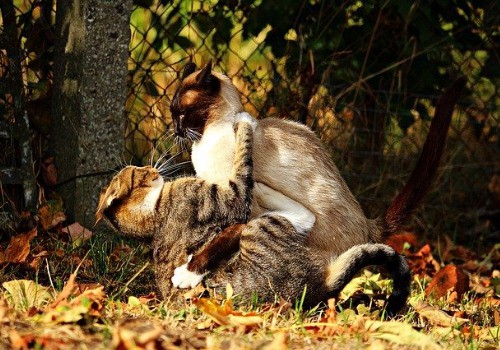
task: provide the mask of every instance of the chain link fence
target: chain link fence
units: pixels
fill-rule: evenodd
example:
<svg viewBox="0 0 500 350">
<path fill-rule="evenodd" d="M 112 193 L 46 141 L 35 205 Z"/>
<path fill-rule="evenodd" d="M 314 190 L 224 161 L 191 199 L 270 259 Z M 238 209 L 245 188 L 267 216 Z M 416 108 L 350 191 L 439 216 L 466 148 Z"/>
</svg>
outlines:
<svg viewBox="0 0 500 350">
<path fill-rule="evenodd" d="M 296 51 L 287 43 L 281 53 L 277 53 L 272 25 L 267 25 L 251 35 L 245 29 L 251 17 L 259 15 L 257 3 L 244 4 L 231 1 L 193 1 L 135 0 L 130 22 L 131 36 L 127 78 L 130 87 L 126 105 L 128 116 L 124 137 L 126 141 L 125 158 L 134 164 L 146 164 L 168 151 L 173 155 L 183 150 L 173 143 L 169 105 L 184 65 L 191 60 L 200 66 L 212 61 L 215 69 L 228 75 L 240 92 L 244 108 L 257 118 L 274 117 L 287 118 L 307 124 L 315 130 L 331 153 L 342 173 L 369 215 L 380 214 L 407 179 L 425 139 L 438 92 L 447 85 L 441 82 L 430 92 L 413 91 L 406 74 L 409 63 L 402 60 L 400 65 L 388 66 L 379 74 L 390 72 L 393 76 L 390 84 L 368 87 L 367 79 L 349 75 L 350 85 L 335 77 L 358 51 L 355 43 L 345 52 L 332 50 L 328 65 L 317 59 L 315 50 Z M 499 173 L 499 108 L 498 73 L 490 63 L 498 61 L 493 48 L 481 42 L 461 50 L 451 48 L 452 43 L 443 44 L 443 51 L 452 55 L 454 70 L 467 76 L 469 93 L 456 110 L 447 146 L 448 151 L 434 190 L 427 198 L 415 224 L 422 230 L 446 233 L 455 236 L 465 233 L 472 240 L 479 231 L 485 240 L 498 232 L 498 178 L 494 175 Z M 37 0 L 14 1 L 20 39 L 24 101 L 30 117 L 31 142 L 38 167 L 43 166 L 50 121 L 50 104 L 53 60 L 52 51 L 55 1 Z M 0 119 L 11 123 L 14 100 L 10 80 L 6 41 L 0 47 Z M 339 35 L 349 26 L 359 25 L 355 6 L 344 12 L 352 15 L 338 27 Z M 289 31 L 280 39 L 302 47 L 300 27 L 297 31 Z M 0 156 L 0 167 L 11 166 L 17 159 L 10 150 Z M 406 109 L 394 102 L 410 98 L 414 101 L 414 108 Z M 359 96 L 370 96 L 372 103 L 359 103 Z M 387 19 L 379 15 L 374 23 L 380 27 Z M 287 66 L 295 65 L 297 74 L 291 74 Z M 322 75 L 304 74 L 306 65 L 308 73 L 321 71 Z M 331 22 L 336 14 L 322 18 Z M 269 16 L 288 16 L 271 12 Z M 366 59 L 362 68 L 371 64 Z M 3 21 L 0 31 L 5 30 Z"/>
</svg>

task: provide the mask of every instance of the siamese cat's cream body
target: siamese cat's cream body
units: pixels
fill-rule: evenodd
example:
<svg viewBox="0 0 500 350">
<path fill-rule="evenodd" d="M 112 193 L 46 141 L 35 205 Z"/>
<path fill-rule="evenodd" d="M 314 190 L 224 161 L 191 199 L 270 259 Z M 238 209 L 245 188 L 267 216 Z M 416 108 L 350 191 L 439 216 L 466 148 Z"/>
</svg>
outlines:
<svg viewBox="0 0 500 350">
<path fill-rule="evenodd" d="M 329 156 L 323 148 L 320 141 L 309 128 L 295 122 L 272 118 L 260 120 L 254 119 L 254 180 L 267 186 L 302 204 L 316 216 L 316 222 L 307 239 L 307 244 L 326 258 L 333 253 L 338 254 L 355 245 L 372 241 L 371 235 L 375 234 L 377 230 L 375 222 L 366 218 L 360 206 L 348 188 Z M 236 115 L 243 110 L 239 94 L 235 87 L 227 77 L 215 72 L 211 72 L 220 82 L 220 94 L 214 98 L 210 114 L 204 126 L 201 139 L 195 141 L 192 146 L 192 162 L 197 176 L 211 183 L 226 184 L 231 172 L 235 149 L 234 128 Z M 254 216 L 266 210 L 258 196 L 254 200 L 259 206 L 254 205 Z M 179 102 L 184 103 L 195 102 L 199 97 L 198 91 L 190 91 L 189 100 L 185 99 Z M 194 80 L 195 76 L 189 76 L 184 81 Z"/>
<path fill-rule="evenodd" d="M 455 101 L 464 84 L 464 80 L 458 80 L 440 99 L 421 157 L 407 184 L 388 209 L 384 217 L 374 220 L 367 218 L 318 138 L 308 127 L 291 121 L 273 118 L 265 118 L 254 122 L 254 181 L 269 187 L 298 202 L 314 214 L 316 221 L 307 239 L 307 245 L 320 255 L 328 258 L 332 253 L 339 254 L 358 244 L 373 242 L 382 242 L 390 235 L 398 231 L 403 223 L 416 208 L 430 186 L 441 156 Z M 176 134 L 182 137 L 190 130 L 202 136 L 194 141 L 192 148 L 192 161 L 198 177 L 215 184 L 227 184 L 235 149 L 233 131 L 236 115 L 243 110 L 238 91 L 227 76 L 211 71 L 210 65 L 199 71 L 190 63 L 184 72 L 183 79 L 170 106 Z M 258 194 L 254 202 L 262 204 Z M 260 211 L 254 207 L 254 216 Z"/>
</svg>

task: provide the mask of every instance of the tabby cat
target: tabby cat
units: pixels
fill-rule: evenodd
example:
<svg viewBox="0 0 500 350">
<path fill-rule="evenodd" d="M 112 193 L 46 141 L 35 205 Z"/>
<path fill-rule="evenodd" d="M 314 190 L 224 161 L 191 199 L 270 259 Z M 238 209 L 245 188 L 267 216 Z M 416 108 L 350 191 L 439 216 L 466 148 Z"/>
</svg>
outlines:
<svg viewBox="0 0 500 350">
<path fill-rule="evenodd" d="M 287 212 L 269 212 L 248 222 L 251 210 L 253 182 L 252 177 L 252 128 L 248 123 L 240 122 L 237 129 L 235 143 L 236 147 L 231 175 L 225 186 L 213 184 L 198 178 L 180 178 L 166 183 L 155 168 L 128 166 L 120 171 L 101 193 L 95 221 L 103 219 L 124 235 L 152 240 L 156 280 L 164 298 L 169 298 L 173 289 L 171 279 L 173 275 L 174 267 L 186 262 L 188 255 L 198 252 L 206 242 L 217 238 L 217 228 L 242 226 L 238 240 L 239 251 L 212 271 L 207 278 L 207 285 L 216 288 L 230 282 L 236 293 L 248 296 L 256 292 L 262 299 L 273 299 L 276 294 L 286 299 L 292 300 L 300 297 L 307 285 L 305 304 L 311 306 L 337 294 L 362 267 L 374 264 L 383 266 L 390 272 L 394 280 L 394 290 L 388 301 L 387 311 L 392 314 L 404 305 L 409 292 L 410 275 L 406 261 L 388 246 L 381 244 L 370 244 L 355 246 L 337 258 L 333 255 L 327 264 L 304 244 L 308 232 L 314 223 L 313 219 L 307 228 L 303 220 L 294 223 L 294 215 Z M 272 199 L 268 205 L 272 208 L 275 196 L 267 196 Z M 302 206 L 292 201 L 287 207 Z"/>
<path fill-rule="evenodd" d="M 315 215 L 316 222 L 306 241 L 307 246 L 327 261 L 332 254 L 341 254 L 353 246 L 370 242 L 383 243 L 391 235 L 398 231 L 419 204 L 429 188 L 440 161 L 454 105 L 465 83 L 465 79 L 458 79 L 440 98 L 419 160 L 408 182 L 401 192 L 393 201 L 381 219 L 368 219 L 339 173 L 329 154 L 324 149 L 320 141 L 308 127 L 288 120 L 272 118 L 266 118 L 255 122 L 254 141 L 254 180 L 267 186 L 300 203 Z M 195 136 L 191 157 L 197 176 L 212 183 L 222 184 L 227 183 L 234 157 L 235 143 L 232 135 L 235 116 L 243 110 L 238 91 L 227 76 L 212 71 L 210 63 L 201 71 L 196 71 L 196 66 L 191 63 L 186 66 L 181 83 L 172 101 L 170 108 L 176 134 L 181 137 Z M 256 203 L 265 208 L 261 198 L 256 194 Z M 286 201 L 279 207 L 286 209 Z"/>
</svg>

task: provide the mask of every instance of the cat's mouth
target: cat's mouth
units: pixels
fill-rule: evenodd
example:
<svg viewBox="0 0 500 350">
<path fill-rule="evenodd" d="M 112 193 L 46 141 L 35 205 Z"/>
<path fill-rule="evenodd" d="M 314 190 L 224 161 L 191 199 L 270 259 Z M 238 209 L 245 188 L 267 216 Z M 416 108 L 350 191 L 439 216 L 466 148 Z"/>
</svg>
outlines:
<svg viewBox="0 0 500 350">
<path fill-rule="evenodd" d="M 163 186 L 164 182 L 163 178 L 158 174 L 156 174 L 156 178 L 154 178 L 151 182 L 151 186 L 154 187 L 158 187 Z"/>
</svg>

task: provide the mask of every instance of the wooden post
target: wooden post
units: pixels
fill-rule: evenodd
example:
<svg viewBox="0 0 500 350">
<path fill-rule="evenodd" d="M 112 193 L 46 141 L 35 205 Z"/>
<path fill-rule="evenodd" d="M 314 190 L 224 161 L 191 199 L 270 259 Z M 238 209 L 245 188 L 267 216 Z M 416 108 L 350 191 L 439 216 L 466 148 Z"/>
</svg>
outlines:
<svg viewBox="0 0 500 350">
<path fill-rule="evenodd" d="M 129 23 L 132 4 L 132 0 L 83 0 L 79 1 L 61 0 L 57 5 L 55 60 L 54 75 L 53 119 L 51 137 L 51 147 L 58 170 L 60 184 L 56 191 L 63 196 L 69 220 L 76 221 L 88 226 L 93 224 L 99 191 L 107 182 L 123 158 L 124 146 L 125 102 L 127 94 L 127 65 L 130 34 Z"/>
</svg>

